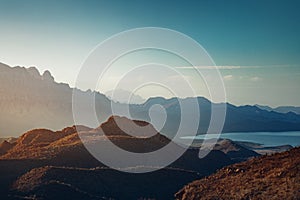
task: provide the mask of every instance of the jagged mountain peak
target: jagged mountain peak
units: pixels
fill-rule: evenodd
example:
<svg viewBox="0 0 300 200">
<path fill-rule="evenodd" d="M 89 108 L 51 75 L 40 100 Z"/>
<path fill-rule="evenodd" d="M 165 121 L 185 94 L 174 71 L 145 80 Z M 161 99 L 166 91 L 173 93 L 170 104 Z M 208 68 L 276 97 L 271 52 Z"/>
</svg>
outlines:
<svg viewBox="0 0 300 200">
<path fill-rule="evenodd" d="M 42 79 L 47 81 L 54 82 L 54 78 L 51 74 L 50 71 L 46 70 L 46 72 L 45 70 L 42 76 Z"/>
</svg>

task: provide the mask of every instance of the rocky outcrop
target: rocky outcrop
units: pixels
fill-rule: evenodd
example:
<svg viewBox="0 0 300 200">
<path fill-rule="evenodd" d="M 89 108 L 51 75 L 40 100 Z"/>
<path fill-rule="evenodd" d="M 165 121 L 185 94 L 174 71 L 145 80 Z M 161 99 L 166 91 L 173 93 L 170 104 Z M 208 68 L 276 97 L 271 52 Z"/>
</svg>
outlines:
<svg viewBox="0 0 300 200">
<path fill-rule="evenodd" d="M 7 152 L 15 146 L 15 143 L 11 143 L 5 140 L 5 142 L 4 140 L 1 144 L 0 142 L 0 156 L 7 153 Z"/>
</svg>

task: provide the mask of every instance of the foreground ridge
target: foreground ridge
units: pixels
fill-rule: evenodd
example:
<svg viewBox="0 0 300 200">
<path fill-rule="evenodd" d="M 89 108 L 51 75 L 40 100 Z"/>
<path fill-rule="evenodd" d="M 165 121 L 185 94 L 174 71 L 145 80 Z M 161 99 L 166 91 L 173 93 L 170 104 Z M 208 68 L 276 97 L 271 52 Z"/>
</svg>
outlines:
<svg viewBox="0 0 300 200">
<path fill-rule="evenodd" d="M 193 182 L 187 185 L 177 193 L 175 194 L 176 200 L 217 199 L 300 199 L 300 147 L 298 147 L 288 151 L 267 156 L 263 156 L 223 168 L 216 173 L 212 175 Z"/>
</svg>

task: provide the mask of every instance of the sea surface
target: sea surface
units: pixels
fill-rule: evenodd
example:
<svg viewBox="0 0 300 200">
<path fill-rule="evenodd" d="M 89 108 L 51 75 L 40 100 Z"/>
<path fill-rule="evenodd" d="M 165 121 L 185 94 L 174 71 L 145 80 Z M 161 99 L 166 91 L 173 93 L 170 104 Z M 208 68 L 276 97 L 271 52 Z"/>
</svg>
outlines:
<svg viewBox="0 0 300 200">
<path fill-rule="evenodd" d="M 261 144 L 266 147 L 270 146 L 289 145 L 296 146 L 300 146 L 300 131 L 295 131 L 291 132 L 244 132 L 226 133 L 222 133 L 219 138 L 229 139 L 233 141 L 241 141 L 257 143 Z M 218 137 L 218 135 L 216 134 L 208 134 L 206 135 L 198 135 L 194 137 L 184 137 L 184 139 L 209 139 Z"/>
</svg>

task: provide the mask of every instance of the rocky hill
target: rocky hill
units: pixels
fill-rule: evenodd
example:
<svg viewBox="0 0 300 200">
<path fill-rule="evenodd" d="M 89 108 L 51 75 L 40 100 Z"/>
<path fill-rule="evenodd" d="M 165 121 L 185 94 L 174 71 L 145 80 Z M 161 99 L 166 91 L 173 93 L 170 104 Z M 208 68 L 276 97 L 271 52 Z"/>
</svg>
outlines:
<svg viewBox="0 0 300 200">
<path fill-rule="evenodd" d="M 85 148 L 79 135 L 83 135 L 86 143 L 92 142 L 98 145 L 103 145 L 106 139 L 103 134 L 112 142 L 121 148 L 128 151 L 139 153 L 151 152 L 159 149 L 171 142 L 168 138 L 162 135 L 155 130 L 151 124 L 143 121 L 133 120 L 123 117 L 113 116 L 100 126 L 94 129 L 82 126 L 72 126 L 59 131 L 53 131 L 46 129 L 34 129 L 23 134 L 14 144 L 10 144 L 8 149 L 6 149 L 6 153 L 0 156 L 0 160 L 44 160 L 51 164 L 63 166 L 89 167 L 104 166 L 94 158 Z M 197 171 L 204 175 L 210 173 L 219 168 L 234 162 L 231 158 L 221 151 L 214 150 L 206 157 L 202 159 L 198 159 L 199 150 L 196 148 L 191 148 L 186 151 L 181 158 L 172 164 L 173 167 L 184 169 Z M 145 127 L 142 133 L 139 127 Z M 127 166 L 131 168 L 136 166 Z M 207 166 L 206 162 L 209 162 Z"/>
<path fill-rule="evenodd" d="M 98 179 L 99 184 L 103 181 L 112 178 L 105 190 L 109 193 L 97 193 L 96 189 L 88 193 L 96 196 L 117 197 L 105 194 L 113 194 L 120 189 L 120 183 L 124 184 L 123 196 L 128 188 L 128 195 L 132 193 L 140 194 L 144 197 L 151 198 L 155 196 L 159 199 L 166 199 L 165 196 L 172 196 L 181 187 L 194 179 L 208 175 L 225 166 L 235 162 L 223 152 L 219 150 L 212 150 L 203 160 L 198 157 L 199 152 L 198 148 L 193 148 L 189 149 L 177 160 L 168 167 L 177 170 L 168 170 L 150 175 L 140 176 L 130 176 L 120 175 L 117 171 L 111 170 L 101 170 L 105 165 L 94 158 L 87 150 L 80 139 L 78 135 L 84 136 L 84 140 L 88 142 L 97 142 L 100 146 L 104 139 L 104 133 L 107 138 L 120 147 L 126 150 L 139 153 L 144 152 L 150 152 L 158 149 L 171 142 L 168 138 L 162 135 L 155 130 L 151 124 L 143 121 L 133 120 L 124 117 L 112 116 L 104 123 L 94 129 L 83 126 L 74 126 L 63 129 L 59 131 L 53 131 L 46 129 L 35 129 L 27 132 L 20 136 L 15 143 L 3 144 L 3 146 L 8 146 L 5 152 L 0 158 L 0 198 L 6 198 L 11 186 L 16 179 L 31 170 L 37 170 L 28 174 L 37 174 L 37 177 L 32 177 L 32 181 L 36 183 L 41 183 L 41 186 L 35 186 L 28 190 L 30 195 L 38 195 L 42 192 L 57 190 L 61 192 L 61 197 L 72 192 L 85 191 L 77 195 L 86 194 L 86 190 L 89 186 L 85 186 L 75 187 L 73 181 L 78 182 L 88 179 L 95 180 L 91 177 L 102 177 L 101 173 L 105 177 Z M 23 193 L 24 183 L 24 178 L 17 182 L 17 186 L 11 195 L 18 195 L 19 193 L 26 196 L 27 192 Z M 48 182 L 39 182 L 39 174 L 45 174 L 50 174 L 54 171 L 59 173 L 50 177 Z M 148 167 L 158 166 L 156 163 L 150 163 Z M 59 195 L 60 193 L 49 192 L 49 195 Z M 134 166 L 127 166 L 131 169 L 138 167 Z M 148 192 L 146 188 L 152 185 Z M 35 173 L 41 170 L 44 173 Z M 53 166 L 50 169 L 45 166 Z M 112 172 L 112 176 L 106 174 Z M 143 196 L 141 190 L 147 196 Z M 117 199 L 123 199 L 119 195 Z M 56 180 L 55 177 L 62 177 Z M 121 125 L 122 131 L 118 125 Z M 95 171 L 94 168 L 100 169 Z M 84 173 L 88 172 L 89 176 Z M 141 131 L 141 126 L 144 131 Z M 66 174 L 65 178 L 62 176 Z"/>
<path fill-rule="evenodd" d="M 282 200 L 280 199 L 293 200 L 300 199 L 300 147 L 288 151 L 267 156 L 263 156 L 240 163 L 225 167 L 214 174 L 205 178 L 193 182 L 189 184 L 182 189 L 175 195 L 177 200 L 197 200 L 204 199 L 202 200 L 223 199 L 225 200 L 230 199 L 275 199 Z"/>
<path fill-rule="evenodd" d="M 156 131 L 153 126 L 146 122 L 134 120 L 130 120 L 124 117 L 112 116 L 106 122 L 96 129 L 92 129 L 84 126 L 74 126 L 65 128 L 59 131 L 53 131 L 46 129 L 35 129 L 27 132 L 20 136 L 15 143 L 4 142 L 0 145 L 0 149 L 6 152 L 0 159 L 49 159 L 58 158 L 66 152 L 74 151 L 76 149 L 82 152 L 86 152 L 86 151 L 78 134 L 83 134 L 85 139 L 100 143 L 106 139 L 102 136 L 105 134 L 113 143 L 126 150 L 134 152 L 150 152 L 161 148 L 170 142 L 170 140 Z M 138 127 L 145 127 L 142 132 Z"/>
</svg>

